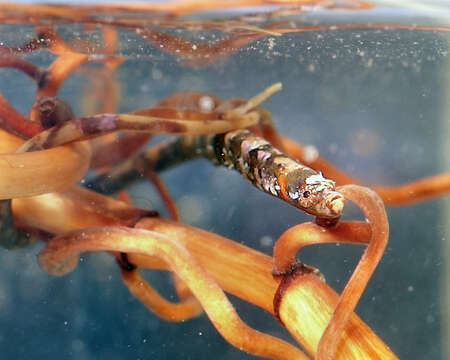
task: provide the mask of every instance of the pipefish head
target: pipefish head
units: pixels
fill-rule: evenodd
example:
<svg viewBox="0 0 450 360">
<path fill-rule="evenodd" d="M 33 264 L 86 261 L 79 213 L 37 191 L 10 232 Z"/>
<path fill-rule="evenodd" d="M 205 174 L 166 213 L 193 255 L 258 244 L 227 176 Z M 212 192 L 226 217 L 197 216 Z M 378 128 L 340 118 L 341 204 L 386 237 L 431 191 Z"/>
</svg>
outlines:
<svg viewBox="0 0 450 360">
<path fill-rule="evenodd" d="M 319 173 L 313 173 L 303 180 L 302 183 L 297 185 L 297 189 L 293 191 L 288 190 L 289 196 L 294 202 L 295 206 L 320 219 L 339 219 L 343 211 L 345 203 L 345 199 L 343 195 L 335 190 L 335 182 L 325 178 Z"/>
</svg>

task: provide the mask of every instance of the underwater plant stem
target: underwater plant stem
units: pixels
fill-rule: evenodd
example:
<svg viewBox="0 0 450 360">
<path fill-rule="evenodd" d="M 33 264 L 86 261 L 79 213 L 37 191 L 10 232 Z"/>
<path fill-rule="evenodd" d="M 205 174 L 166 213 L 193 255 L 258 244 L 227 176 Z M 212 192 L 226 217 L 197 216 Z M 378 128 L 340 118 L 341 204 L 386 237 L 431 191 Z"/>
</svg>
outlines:
<svg viewBox="0 0 450 360">
<path fill-rule="evenodd" d="M 307 352 L 316 358 L 320 337 L 310 335 L 312 334 L 323 334 L 339 301 L 339 296 L 324 282 L 320 281 L 316 275 L 310 274 L 305 274 L 294 279 L 280 301 L 279 310 L 280 319 L 290 333 L 302 346 Z M 368 326 L 359 317 L 352 313 L 346 326 L 341 336 L 333 359 L 375 360 L 391 360 L 398 359 L 386 345 L 370 336 L 372 332 Z"/>
<path fill-rule="evenodd" d="M 145 218 L 139 222 L 138 227 L 144 227 L 161 234 L 165 234 L 183 245 L 224 290 L 258 306 L 274 315 L 273 300 L 280 281 L 272 276 L 273 258 L 245 246 L 212 233 L 168 220 L 151 218 Z M 68 192 L 13 200 L 13 211 L 18 222 L 23 225 L 35 227 L 55 234 L 59 234 L 96 225 L 124 225 L 123 217 L 128 216 L 130 223 L 136 220 L 136 209 L 122 202 L 82 189 L 75 189 Z M 314 277 L 307 283 L 308 287 L 292 293 L 288 291 L 284 298 L 297 297 L 292 303 L 297 303 L 293 311 L 284 307 L 287 303 L 282 299 L 280 307 L 280 317 L 286 327 L 291 333 L 311 355 L 315 355 L 317 344 L 338 300 L 338 295 L 318 278 Z M 352 359 L 351 357 L 340 357 L 341 351 L 344 355 L 348 353 L 359 354 L 354 359 L 369 358 L 370 353 L 377 352 L 385 359 L 396 359 L 395 355 L 387 347 L 356 315 L 352 314 L 347 329 L 353 329 L 347 334 L 345 330 L 335 358 Z M 136 254 L 129 254 L 129 261 L 140 267 L 167 269 L 167 265 L 157 258 Z M 307 320 L 312 322 L 311 328 L 302 326 Z M 308 297 L 305 301 L 305 291 Z"/>
<path fill-rule="evenodd" d="M 14 132 L 14 133 L 22 138 L 26 139 L 36 135 L 43 130 L 42 126 L 40 124 L 32 122 L 27 119 L 21 114 L 0 94 L 0 127 L 3 129 Z"/>
<path fill-rule="evenodd" d="M 151 311 L 164 320 L 174 322 L 178 322 L 186 320 L 199 315 L 204 311 L 195 297 L 190 296 L 175 303 L 167 301 L 140 276 L 137 270 L 129 271 L 122 270 L 121 273 L 122 279 L 130 292 L 139 300 Z"/>
<path fill-rule="evenodd" d="M 168 236 L 152 231 L 122 227 L 96 227 L 73 232 L 50 240 L 39 256 L 39 262 L 44 269 L 51 274 L 62 275 L 72 270 L 77 265 L 79 254 L 86 251 L 118 251 L 126 253 L 139 253 L 160 258 L 188 285 L 190 289 L 200 302 L 203 308 L 218 331 L 229 343 L 242 350 L 258 356 L 283 360 L 307 360 L 308 358 L 298 349 L 284 341 L 267 334 L 262 333 L 251 328 L 242 321 L 220 287 L 203 269 L 183 246 Z"/>
<path fill-rule="evenodd" d="M 383 200 L 386 205 L 405 205 L 428 200 L 450 192 L 450 172 L 443 173 L 418 179 L 407 183 L 395 185 L 366 185 L 374 190 Z M 285 137 L 282 137 L 282 142 L 288 154 L 316 170 L 322 172 L 328 177 L 334 180 L 338 185 L 353 184 L 363 184 L 359 180 L 350 176 L 330 163 L 322 157 L 318 156 L 312 160 L 307 158 L 304 147 L 298 143 Z"/>
<path fill-rule="evenodd" d="M 411 204 L 427 200 L 433 198 L 441 196 L 450 192 L 450 172 L 446 172 L 436 175 L 419 179 L 403 184 L 391 186 L 384 186 L 376 185 L 370 187 L 378 193 L 386 204 L 393 205 L 402 205 Z"/>
<path fill-rule="evenodd" d="M 389 233 L 389 224 L 382 199 L 372 190 L 368 188 L 355 185 L 346 185 L 336 189 L 344 195 L 346 199 L 353 201 L 363 212 L 371 228 L 371 235 L 368 245 L 363 254 L 340 296 L 339 301 L 333 313 L 332 317 L 325 330 L 318 345 L 317 356 L 317 360 L 333 360 L 338 347 L 341 336 L 349 320 L 351 314 L 354 310 L 364 290 L 383 254 L 387 244 Z"/>
<path fill-rule="evenodd" d="M 227 120 L 213 120 L 215 119 L 197 121 L 193 120 L 173 119 L 132 114 L 102 114 L 71 120 L 60 126 L 51 128 L 40 133 L 29 140 L 20 147 L 19 152 L 25 152 L 54 147 L 76 141 L 80 141 L 95 137 L 102 136 L 109 133 L 121 130 L 141 131 L 146 133 L 195 134 L 205 134 L 227 132 L 237 128 L 245 127 L 253 125 L 258 122 L 259 117 L 256 112 L 250 112 L 239 119 Z"/>
<path fill-rule="evenodd" d="M 15 154 L 17 153 L 0 153 L 0 199 L 7 199 L 38 195 L 40 194 L 65 190 L 81 179 L 85 174 L 89 167 L 89 161 L 91 154 L 89 144 L 85 143 L 76 143 L 65 146 L 29 153 Z M 9 149 L 14 149 L 23 142 L 17 138 L 3 131 L 0 131 L 0 148 L 1 152 L 8 152 Z"/>
<path fill-rule="evenodd" d="M 170 193 L 169 190 L 164 183 L 160 178 L 156 172 L 150 170 L 146 171 L 146 175 L 149 180 L 153 183 L 167 210 L 171 219 L 175 221 L 179 221 L 179 214 L 177 206 Z"/>
<path fill-rule="evenodd" d="M 293 226 L 284 232 L 277 240 L 273 249 L 274 265 L 274 273 L 280 274 L 288 272 L 295 261 L 295 256 L 303 247 L 316 244 L 331 243 L 354 243 L 363 245 L 369 242 L 371 235 L 371 230 L 370 225 L 362 221 L 344 221 L 339 223 L 334 227 L 327 228 L 312 222 L 308 222 Z"/>
</svg>

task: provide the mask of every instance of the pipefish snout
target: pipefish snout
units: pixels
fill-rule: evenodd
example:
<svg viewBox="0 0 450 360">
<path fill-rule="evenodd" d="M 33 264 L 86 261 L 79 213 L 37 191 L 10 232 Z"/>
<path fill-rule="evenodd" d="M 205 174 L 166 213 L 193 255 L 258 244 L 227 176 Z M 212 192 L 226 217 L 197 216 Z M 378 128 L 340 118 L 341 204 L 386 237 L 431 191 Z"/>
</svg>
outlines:
<svg viewBox="0 0 450 360">
<path fill-rule="evenodd" d="M 303 182 L 297 174 L 297 186 L 300 190 L 303 196 L 299 198 L 297 206 L 307 212 L 320 218 L 327 219 L 338 219 L 342 214 L 346 200 L 342 194 L 335 190 L 335 182 L 331 180 L 324 178 L 321 173 L 316 173 L 306 178 Z M 314 170 L 308 168 L 309 170 L 303 168 L 302 172 L 307 172 L 309 173 Z"/>
<path fill-rule="evenodd" d="M 325 202 L 328 209 L 330 210 L 330 214 L 334 217 L 340 217 L 343 211 L 345 203 L 345 199 L 343 195 L 337 192 L 333 192 L 326 197 Z"/>
</svg>

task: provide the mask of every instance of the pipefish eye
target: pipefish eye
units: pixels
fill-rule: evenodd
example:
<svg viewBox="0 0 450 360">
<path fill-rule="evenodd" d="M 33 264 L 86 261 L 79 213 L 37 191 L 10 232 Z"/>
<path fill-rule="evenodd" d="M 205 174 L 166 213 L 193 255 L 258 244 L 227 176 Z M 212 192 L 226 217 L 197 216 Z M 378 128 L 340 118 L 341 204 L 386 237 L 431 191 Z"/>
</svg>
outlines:
<svg viewBox="0 0 450 360">
<path fill-rule="evenodd" d="M 320 202 L 322 198 L 321 196 L 321 192 L 316 191 L 316 189 L 310 186 L 307 186 L 305 190 L 305 188 L 301 189 L 301 188 L 298 190 L 297 195 L 296 202 L 297 206 L 308 212 L 311 212 L 314 207 Z"/>
</svg>

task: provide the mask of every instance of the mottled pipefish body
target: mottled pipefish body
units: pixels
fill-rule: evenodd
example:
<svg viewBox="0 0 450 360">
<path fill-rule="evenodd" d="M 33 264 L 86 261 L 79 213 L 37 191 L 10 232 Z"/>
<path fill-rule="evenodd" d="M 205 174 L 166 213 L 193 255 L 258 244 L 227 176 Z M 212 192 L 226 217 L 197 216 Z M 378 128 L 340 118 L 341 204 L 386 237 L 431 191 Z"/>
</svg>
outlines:
<svg viewBox="0 0 450 360">
<path fill-rule="evenodd" d="M 325 178 L 318 172 L 290 158 L 274 147 L 266 140 L 246 130 L 238 130 L 224 134 L 211 136 L 206 147 L 207 157 L 217 163 L 237 170 L 250 182 L 259 189 L 269 194 L 284 200 L 292 205 L 320 218 L 329 219 L 339 218 L 342 213 L 345 201 L 343 196 L 335 190 L 335 182 Z"/>
<path fill-rule="evenodd" d="M 324 178 L 321 173 L 301 164 L 287 156 L 273 146 L 269 142 L 247 130 L 242 129 L 222 134 L 199 136 L 185 136 L 163 143 L 132 159 L 128 160 L 111 171 L 89 183 L 88 187 L 104 192 L 113 192 L 122 188 L 124 184 L 144 174 L 147 169 L 156 171 L 160 171 L 184 161 L 199 157 L 204 157 L 219 165 L 223 165 L 238 171 L 250 182 L 262 191 L 279 198 L 298 208 L 321 219 L 330 220 L 338 219 L 342 213 L 345 201 L 343 195 L 336 191 L 334 181 Z"/>
</svg>

